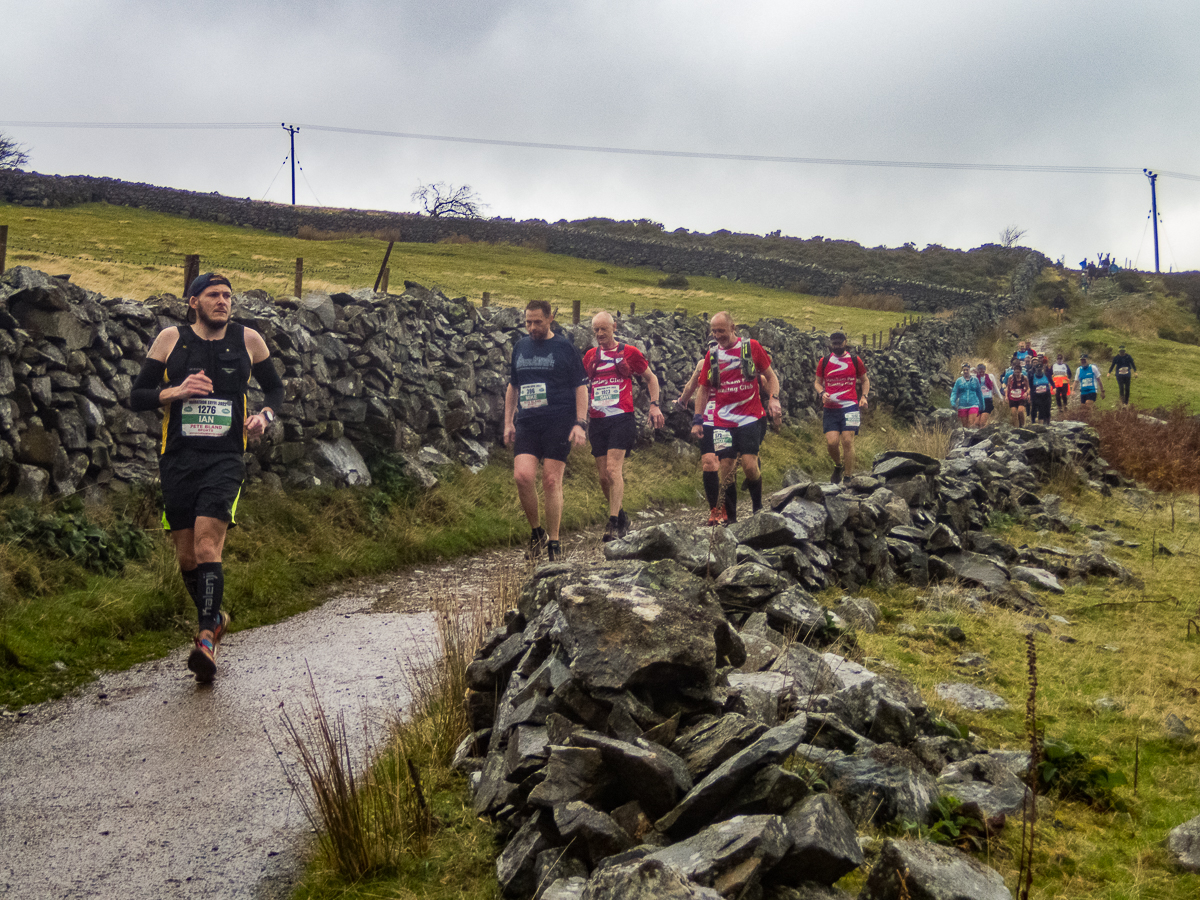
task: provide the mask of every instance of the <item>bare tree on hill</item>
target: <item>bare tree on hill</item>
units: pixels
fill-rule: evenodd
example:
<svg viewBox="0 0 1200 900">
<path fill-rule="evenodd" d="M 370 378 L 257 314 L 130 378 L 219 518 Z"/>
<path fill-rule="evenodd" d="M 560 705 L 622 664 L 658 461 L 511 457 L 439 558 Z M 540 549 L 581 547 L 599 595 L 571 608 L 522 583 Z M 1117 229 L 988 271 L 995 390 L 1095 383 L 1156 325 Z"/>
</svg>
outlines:
<svg viewBox="0 0 1200 900">
<path fill-rule="evenodd" d="M 1000 235 L 1000 241 L 1002 246 L 1008 250 L 1018 245 L 1017 243 L 1028 231 L 1014 224 L 1003 229 Z"/>
<path fill-rule="evenodd" d="M 4 134 L 0 132 L 0 169 L 11 168 L 21 168 L 29 163 L 29 155 L 25 148 Z"/>
<path fill-rule="evenodd" d="M 421 204 L 426 214 L 432 217 L 446 217 L 479 218 L 481 209 L 486 206 L 469 185 L 455 186 L 444 181 L 431 184 L 419 183 L 418 188 L 412 193 L 411 198 Z"/>
</svg>

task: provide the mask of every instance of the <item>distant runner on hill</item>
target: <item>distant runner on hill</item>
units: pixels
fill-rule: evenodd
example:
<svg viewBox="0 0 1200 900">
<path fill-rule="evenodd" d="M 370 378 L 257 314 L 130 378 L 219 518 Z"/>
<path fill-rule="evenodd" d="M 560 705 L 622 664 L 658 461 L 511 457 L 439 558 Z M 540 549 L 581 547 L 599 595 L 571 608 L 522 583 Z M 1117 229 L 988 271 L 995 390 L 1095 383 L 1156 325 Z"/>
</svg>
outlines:
<svg viewBox="0 0 1200 900">
<path fill-rule="evenodd" d="M 980 381 L 972 373 L 969 363 L 964 362 L 961 367 L 960 376 L 955 382 L 952 389 L 950 401 L 952 408 L 956 410 L 962 425 L 968 428 L 975 428 L 978 422 L 979 411 L 984 405 Z"/>
<path fill-rule="evenodd" d="M 609 502 L 609 517 L 602 540 L 606 542 L 625 535 L 630 522 L 622 507 L 624 492 L 623 464 L 627 453 L 633 449 L 637 436 L 637 427 L 633 410 L 633 375 L 645 381 L 650 397 L 649 419 L 654 428 L 661 428 L 665 421 L 659 405 L 659 382 L 642 353 L 636 347 L 615 341 L 614 318 L 603 310 L 592 318 L 592 330 L 598 344 L 584 355 L 583 363 L 590 382 L 589 437 L 602 491 Z"/>
<path fill-rule="evenodd" d="M 1030 387 L 1029 383 L 1023 372 L 1020 361 L 1014 361 L 1012 373 L 1006 384 L 1006 397 L 1010 410 L 1014 415 L 1016 420 L 1013 424 L 1019 427 L 1024 427 L 1029 406 Z"/>
<path fill-rule="evenodd" d="M 1132 377 L 1137 377 L 1137 370 L 1132 356 L 1126 352 L 1125 347 L 1121 346 L 1112 361 L 1108 371 L 1111 375 L 1115 369 L 1120 398 L 1123 405 L 1128 405 L 1130 400 L 1130 389 Z"/>
<path fill-rule="evenodd" d="M 1051 370 L 1052 380 L 1054 384 L 1057 409 L 1061 413 L 1065 411 L 1068 405 L 1072 375 L 1071 367 L 1066 364 L 1062 353 L 1058 353 L 1054 364 Z"/>
<path fill-rule="evenodd" d="M 577 349 L 564 335 L 552 332 L 553 312 L 548 301 L 534 300 L 525 309 L 526 335 L 514 346 L 505 401 L 504 443 L 514 450 L 513 472 L 519 500 L 532 530 L 527 556 L 534 561 L 545 548 L 550 562 L 562 557 L 559 534 L 563 505 L 562 481 L 571 445 L 579 446 L 586 442 L 588 393 L 587 376 Z M 542 483 L 545 502 L 545 528 L 541 524 L 536 486 L 538 462 L 542 463 Z"/>
<path fill-rule="evenodd" d="M 767 426 L 767 413 L 777 424 L 783 416 L 779 397 L 780 385 L 770 358 L 758 341 L 738 336 L 732 316 L 723 310 L 712 317 L 709 326 L 717 344 L 704 358 L 699 376 L 696 405 L 703 410 L 711 397 L 717 401 L 713 412 L 713 445 L 720 464 L 720 480 L 727 489 L 735 476 L 735 466 L 739 458 L 745 475 L 745 485 L 751 497 L 753 512 L 760 511 L 762 504 L 762 485 L 758 454 Z M 727 509 L 714 507 L 710 513 L 709 524 L 722 524 L 728 521 Z M 760 398 L 760 375 L 767 377 L 768 409 L 764 411 Z M 693 435 L 703 436 L 703 425 L 693 426 Z"/>
<path fill-rule="evenodd" d="M 1050 374 L 1045 367 L 1041 357 L 1033 357 L 1030 373 L 1028 377 L 1031 391 L 1031 405 L 1033 423 L 1051 424 L 1051 396 L 1053 392 L 1053 382 Z"/>
<path fill-rule="evenodd" d="M 1079 388 L 1080 402 L 1086 408 L 1093 406 L 1097 399 L 1097 391 L 1102 399 L 1105 395 L 1100 369 L 1089 362 L 1089 357 L 1085 354 L 1080 357 L 1080 364 L 1076 372 L 1074 382 Z"/>
<path fill-rule="evenodd" d="M 136 411 L 165 408 L 159 464 L 164 507 L 163 522 L 172 539 L 184 584 L 198 610 L 199 632 L 187 663 L 199 683 L 211 683 L 216 673 L 215 655 L 229 622 L 229 614 L 222 610 L 224 587 L 222 555 L 227 530 L 236 524 L 235 514 L 245 476 L 244 454 L 247 438 L 260 437 L 275 420 L 275 411 L 282 405 L 285 387 L 269 357 L 268 347 L 259 332 L 230 321 L 233 299 L 230 280 L 212 271 L 194 279 L 187 291 L 189 325 L 166 328 L 155 338 L 130 393 L 130 407 Z M 252 375 L 265 393 L 264 407 L 256 414 L 248 414 L 246 392 Z"/>
<path fill-rule="evenodd" d="M 830 481 L 836 485 L 847 475 L 853 475 L 855 466 L 854 439 L 861 426 L 861 412 L 867 408 L 870 383 L 865 364 L 859 356 L 850 354 L 846 346 L 846 335 L 841 332 L 835 332 L 829 336 L 831 352 L 818 362 L 814 385 L 823 408 L 823 429 L 829 455 L 835 466 Z"/>
<path fill-rule="evenodd" d="M 982 427 L 987 425 L 991 415 L 994 414 L 994 399 L 999 390 L 992 375 L 986 371 L 986 364 L 982 362 L 976 366 L 975 378 L 979 381 L 983 404 L 979 418 L 979 425 Z"/>
</svg>

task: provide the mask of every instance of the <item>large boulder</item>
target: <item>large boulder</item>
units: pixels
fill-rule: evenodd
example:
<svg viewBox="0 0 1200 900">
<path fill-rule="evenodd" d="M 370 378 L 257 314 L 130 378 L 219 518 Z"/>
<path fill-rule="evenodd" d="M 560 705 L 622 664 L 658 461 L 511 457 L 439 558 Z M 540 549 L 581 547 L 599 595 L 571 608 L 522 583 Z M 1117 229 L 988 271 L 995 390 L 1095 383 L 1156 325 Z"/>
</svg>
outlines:
<svg viewBox="0 0 1200 900">
<path fill-rule="evenodd" d="M 1187 871 L 1200 873 L 1200 815 L 1170 830 L 1167 840 L 1167 848 L 1174 862 L 1181 868 Z"/>
<path fill-rule="evenodd" d="M 790 846 L 783 858 L 771 873 L 770 880 L 786 884 L 806 880 L 831 885 L 852 870 L 862 865 L 864 858 L 853 823 L 835 799 L 827 794 L 817 794 L 795 806 L 784 816 L 784 824 L 790 840 Z"/>
<path fill-rule="evenodd" d="M 922 823 L 928 822 L 939 794 L 936 782 L 915 757 L 893 748 L 882 745 L 860 753 L 830 760 L 823 768 L 830 791 L 853 821 L 860 825 L 873 825 L 880 827 L 903 821 Z"/>
<path fill-rule="evenodd" d="M 884 844 L 858 900 L 1013 900 L 999 873 L 960 851 L 924 842 L 888 840 Z"/>
</svg>

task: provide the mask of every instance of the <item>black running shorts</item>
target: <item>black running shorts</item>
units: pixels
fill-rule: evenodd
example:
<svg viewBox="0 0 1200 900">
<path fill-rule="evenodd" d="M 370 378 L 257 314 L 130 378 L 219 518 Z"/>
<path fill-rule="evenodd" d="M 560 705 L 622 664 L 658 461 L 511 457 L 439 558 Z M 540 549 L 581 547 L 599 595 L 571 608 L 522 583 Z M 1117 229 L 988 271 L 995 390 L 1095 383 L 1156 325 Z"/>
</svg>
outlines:
<svg viewBox="0 0 1200 900">
<path fill-rule="evenodd" d="M 562 462 L 566 461 L 571 448 L 570 433 L 576 422 L 574 416 L 531 425 L 516 422 L 516 434 L 513 452 L 515 456 L 526 454 L 535 456 L 540 460 L 548 459 Z"/>
<path fill-rule="evenodd" d="M 713 445 L 718 459 L 733 459 L 743 455 L 757 455 L 766 432 L 767 420 L 764 418 L 748 424 L 728 429 L 713 427 Z"/>
<path fill-rule="evenodd" d="M 714 428 L 710 425 L 703 425 L 703 433 L 700 442 L 700 450 L 702 455 L 715 454 L 715 450 L 713 440 L 713 434 Z"/>
<path fill-rule="evenodd" d="M 991 414 L 995 412 L 994 406 L 994 402 L 992 397 L 988 397 L 984 399 L 984 407 L 982 411 L 987 414 Z"/>
<path fill-rule="evenodd" d="M 237 505 L 245 477 L 245 466 L 242 452 L 206 452 L 184 448 L 161 456 L 159 462 L 161 484 L 164 503 L 163 525 L 166 531 L 193 529 L 197 517 L 208 517 L 236 525 L 235 517 Z"/>
<path fill-rule="evenodd" d="M 837 409 L 823 408 L 823 433 L 839 432 L 837 433 L 848 432 L 859 433 L 861 418 L 861 409 L 857 406 L 846 409 Z"/>
<path fill-rule="evenodd" d="M 622 413 L 614 416 L 596 417 L 589 419 L 589 437 L 593 457 L 606 456 L 609 450 L 620 450 L 631 451 L 636 443 L 637 433 L 637 424 L 633 413 Z"/>
</svg>

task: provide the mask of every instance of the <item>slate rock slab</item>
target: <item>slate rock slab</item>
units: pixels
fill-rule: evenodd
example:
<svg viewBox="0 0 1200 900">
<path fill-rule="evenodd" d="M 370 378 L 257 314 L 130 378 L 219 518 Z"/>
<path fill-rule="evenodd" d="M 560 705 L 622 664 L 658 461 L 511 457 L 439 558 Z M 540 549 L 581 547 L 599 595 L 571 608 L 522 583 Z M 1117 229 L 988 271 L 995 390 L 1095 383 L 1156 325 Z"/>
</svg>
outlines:
<svg viewBox="0 0 1200 900">
<path fill-rule="evenodd" d="M 886 840 L 881 849 L 879 859 L 873 867 L 858 900 L 997 900 L 1013 900 L 999 873 L 960 851 L 924 842 Z"/>
<path fill-rule="evenodd" d="M 1010 571 L 1012 579 L 1038 587 L 1056 594 L 1064 594 L 1065 590 L 1054 575 L 1044 569 L 1024 566 L 1014 566 Z"/>
<path fill-rule="evenodd" d="M 581 893 L 580 900 L 723 900 L 722 895 L 714 889 L 695 884 L 678 871 L 656 860 L 643 858 L 625 863 L 602 866 L 594 872 Z"/>
<path fill-rule="evenodd" d="M 705 886 L 713 886 L 724 895 L 737 895 L 756 882 L 781 859 L 790 846 L 790 836 L 779 816 L 771 815 L 740 816 L 712 825 L 693 836 L 649 855 L 647 860 L 659 862 L 679 872 L 691 880 Z"/>
<path fill-rule="evenodd" d="M 639 560 L 652 561 L 666 559 L 674 560 L 693 574 L 717 576 L 736 562 L 737 539 L 725 529 L 694 529 L 675 523 L 663 523 L 629 533 L 625 538 L 605 543 L 603 550 L 606 560 Z"/>
<path fill-rule="evenodd" d="M 1187 871 L 1200 873 L 1200 815 L 1170 830 L 1167 840 L 1167 848 L 1173 859 L 1178 866 Z"/>
<path fill-rule="evenodd" d="M 936 688 L 939 697 L 965 709 L 980 711 L 995 711 L 1008 709 L 1009 705 L 1005 699 L 992 692 L 976 686 L 964 683 L 939 683 Z"/>
<path fill-rule="evenodd" d="M 784 817 L 784 824 L 791 842 L 789 849 L 770 875 L 770 880 L 789 884 L 805 880 L 831 885 L 846 874 L 863 864 L 864 858 L 853 823 L 835 799 L 827 794 L 817 794 L 792 808 Z"/>
<path fill-rule="evenodd" d="M 701 778 L 733 756 L 751 745 L 767 731 L 767 727 L 736 713 L 730 713 L 719 718 L 700 723 L 680 734 L 669 748 L 683 759 L 694 779 Z"/>
<path fill-rule="evenodd" d="M 808 718 L 801 713 L 788 721 L 769 730 L 744 750 L 732 756 L 712 771 L 684 797 L 676 807 L 656 822 L 657 829 L 676 838 L 695 833 L 710 823 L 713 817 L 724 807 L 743 784 L 751 779 L 762 767 L 779 763 L 797 747 L 804 738 Z"/>
<path fill-rule="evenodd" d="M 913 767 L 900 762 L 873 758 L 870 751 L 832 760 L 824 766 L 824 773 L 832 794 L 853 821 L 860 825 L 872 824 L 878 827 L 901 821 L 924 823 L 928 821 L 939 794 L 935 780 L 913 756 Z"/>
<path fill-rule="evenodd" d="M 567 626 L 558 637 L 570 660 L 571 673 L 589 691 L 601 689 L 619 690 L 642 684 L 704 685 L 713 683 L 720 642 L 732 646 L 731 628 L 705 583 L 671 560 L 657 562 L 608 564 L 560 581 L 558 604 Z"/>
<path fill-rule="evenodd" d="M 1008 569 L 1001 563 L 989 557 L 970 552 L 947 553 L 941 558 L 953 571 L 955 576 L 966 583 L 978 585 L 992 591 L 1000 591 L 1007 587 L 1010 579 Z"/>
</svg>

